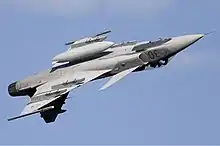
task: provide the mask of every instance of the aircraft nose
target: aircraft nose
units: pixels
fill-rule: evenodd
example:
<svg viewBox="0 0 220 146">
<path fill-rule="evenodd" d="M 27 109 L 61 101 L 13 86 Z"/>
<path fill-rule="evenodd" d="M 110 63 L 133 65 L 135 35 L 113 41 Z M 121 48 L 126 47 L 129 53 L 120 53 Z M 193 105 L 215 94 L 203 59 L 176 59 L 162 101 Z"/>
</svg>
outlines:
<svg viewBox="0 0 220 146">
<path fill-rule="evenodd" d="M 15 95 L 17 92 L 16 86 L 17 82 L 13 82 L 15 83 L 11 83 L 8 87 L 8 92 L 10 96 L 15 96 Z"/>
<path fill-rule="evenodd" d="M 188 47 L 193 44 L 199 40 L 204 37 L 205 34 L 195 34 L 191 35 L 188 35 L 176 37 L 172 39 L 172 42 L 174 42 L 170 44 L 172 44 L 171 47 L 172 45 L 171 49 L 175 52 L 178 52 Z"/>
<path fill-rule="evenodd" d="M 195 35 L 190 35 L 186 36 L 186 41 L 189 43 L 187 44 L 192 44 L 204 37 L 204 34 L 193 34 Z"/>
</svg>

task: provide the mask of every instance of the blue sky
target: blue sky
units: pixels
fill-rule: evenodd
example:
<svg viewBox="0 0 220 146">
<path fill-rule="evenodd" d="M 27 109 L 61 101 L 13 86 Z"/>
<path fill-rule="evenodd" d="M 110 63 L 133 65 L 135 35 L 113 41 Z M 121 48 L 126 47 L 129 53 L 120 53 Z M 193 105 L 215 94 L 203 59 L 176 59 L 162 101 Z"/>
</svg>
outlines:
<svg viewBox="0 0 220 146">
<path fill-rule="evenodd" d="M 0 5 L 0 31 L 1 53 L 0 60 L 2 64 L 1 73 L 1 84 L 0 93 L 1 97 L 0 108 L 0 144 L 220 144 L 220 118 L 219 114 L 220 108 L 219 79 L 220 69 L 219 52 L 220 10 L 220 0 L 184 0 L 107 0 L 37 0 L 1 0 Z M 118 42 L 132 40 L 153 40 L 160 37 L 180 35 L 194 33 L 204 33 L 215 29 L 217 33 L 207 36 L 175 57 L 165 68 L 131 74 L 110 88 L 102 92 L 97 91 L 107 80 L 106 79 L 90 83 L 81 88 L 71 92 L 70 96 L 74 98 L 68 100 L 64 108 L 69 109 L 66 113 L 58 117 L 54 124 L 46 124 L 38 115 L 8 123 L 6 118 L 19 114 L 27 102 L 27 98 L 12 99 L 7 92 L 7 87 L 9 83 L 50 67 L 52 57 L 66 49 L 64 45 L 67 41 L 96 33 L 109 28 L 113 31 L 108 39 Z"/>
</svg>

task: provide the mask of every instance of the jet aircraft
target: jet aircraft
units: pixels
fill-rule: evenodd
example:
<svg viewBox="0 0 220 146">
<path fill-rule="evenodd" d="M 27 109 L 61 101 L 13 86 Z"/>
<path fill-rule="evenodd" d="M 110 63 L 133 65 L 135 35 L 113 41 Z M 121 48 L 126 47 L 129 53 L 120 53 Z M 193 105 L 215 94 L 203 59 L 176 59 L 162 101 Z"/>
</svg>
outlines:
<svg viewBox="0 0 220 146">
<path fill-rule="evenodd" d="M 27 77 L 21 80 L 11 83 L 8 87 L 8 92 L 11 97 L 24 96 L 28 96 L 29 101 L 19 116 L 9 118 L 8 121 L 17 119 L 39 113 L 46 123 L 54 122 L 59 114 L 66 112 L 62 107 L 68 97 L 69 92 L 89 82 L 108 77 L 111 77 L 109 81 L 99 89 L 103 90 L 109 87 L 130 73 L 142 71 L 156 68 L 160 68 L 168 64 L 175 55 L 204 37 L 207 34 L 195 34 L 163 38 L 153 41 L 144 41 L 140 42 L 136 41 L 123 42 L 118 44 L 110 41 L 105 41 L 107 37 L 106 35 L 112 31 L 105 31 L 105 32 L 89 37 L 67 43 L 68 49 L 64 52 L 57 55 L 52 59 L 52 67 L 47 70 L 38 73 Z"/>
</svg>

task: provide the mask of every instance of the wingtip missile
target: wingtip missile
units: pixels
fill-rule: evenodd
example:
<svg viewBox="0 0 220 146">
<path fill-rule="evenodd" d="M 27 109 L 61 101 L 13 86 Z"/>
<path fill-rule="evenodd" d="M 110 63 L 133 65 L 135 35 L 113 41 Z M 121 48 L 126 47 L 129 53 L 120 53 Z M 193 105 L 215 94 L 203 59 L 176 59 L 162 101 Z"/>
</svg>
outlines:
<svg viewBox="0 0 220 146">
<path fill-rule="evenodd" d="M 64 44 L 67 46 L 68 46 L 78 42 L 81 42 L 83 40 L 83 41 L 87 41 L 91 39 L 91 40 L 95 39 L 94 40 L 97 38 L 98 38 L 102 40 L 106 39 L 108 37 L 106 36 L 102 38 L 100 38 L 101 36 L 109 33 L 113 31 L 109 30 L 108 30 L 97 34 L 93 36 L 87 37 L 85 37 L 82 39 L 71 41 Z"/>
<path fill-rule="evenodd" d="M 46 107 L 42 109 L 37 110 L 33 112 L 21 115 L 15 117 L 9 118 L 6 120 L 10 121 L 25 117 L 36 114 L 37 113 L 48 111 L 54 109 L 54 106 L 49 106 L 51 107 Z"/>
<path fill-rule="evenodd" d="M 111 30 L 107 30 L 107 31 L 102 32 L 95 35 L 94 37 L 95 37 L 107 34 L 113 32 Z"/>
<path fill-rule="evenodd" d="M 77 41 L 72 41 L 64 44 L 67 46 L 70 45 L 76 42 Z"/>
</svg>

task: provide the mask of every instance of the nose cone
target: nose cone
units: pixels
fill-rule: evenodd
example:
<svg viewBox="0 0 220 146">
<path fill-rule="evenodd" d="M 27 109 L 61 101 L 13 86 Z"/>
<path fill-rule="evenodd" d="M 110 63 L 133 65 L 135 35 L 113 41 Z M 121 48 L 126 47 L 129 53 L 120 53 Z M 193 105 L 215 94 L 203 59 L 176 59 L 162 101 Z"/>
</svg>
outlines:
<svg viewBox="0 0 220 146">
<path fill-rule="evenodd" d="M 17 91 L 16 86 L 17 82 L 13 82 L 15 83 L 11 83 L 8 87 L 8 92 L 10 96 L 16 96 Z"/>
<path fill-rule="evenodd" d="M 185 36 L 185 40 L 187 44 L 188 43 L 190 45 L 196 42 L 205 36 L 203 35 L 205 34 L 195 34 L 193 35 L 189 35 Z"/>
<path fill-rule="evenodd" d="M 204 37 L 204 34 L 195 34 L 191 35 L 188 35 L 176 37 L 172 38 L 171 44 L 172 44 L 170 48 L 175 52 L 178 52 L 188 47 L 193 44 L 199 40 Z"/>
</svg>

